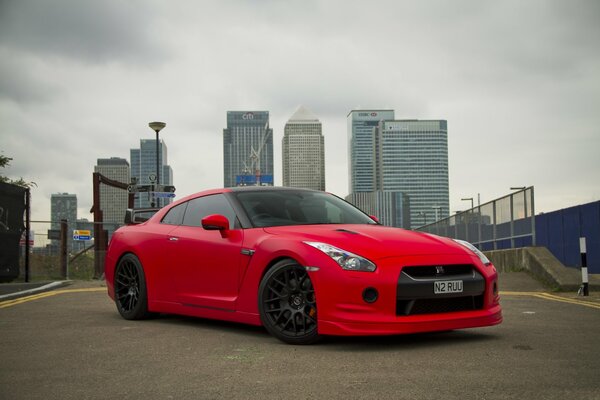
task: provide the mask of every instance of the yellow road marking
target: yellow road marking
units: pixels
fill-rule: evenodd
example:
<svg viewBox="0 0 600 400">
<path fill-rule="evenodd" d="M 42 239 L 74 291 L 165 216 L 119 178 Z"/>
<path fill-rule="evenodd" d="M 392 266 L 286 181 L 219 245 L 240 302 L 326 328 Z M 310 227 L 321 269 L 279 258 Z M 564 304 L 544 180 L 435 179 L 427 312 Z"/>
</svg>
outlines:
<svg viewBox="0 0 600 400">
<path fill-rule="evenodd" d="M 500 295 L 517 296 L 535 296 L 540 293 L 543 293 L 541 292 L 523 292 L 505 291 L 500 291 Z"/>
<path fill-rule="evenodd" d="M 555 301 L 584 306 L 596 309 L 600 309 L 600 303 L 595 303 L 587 301 L 576 299 L 568 298 L 547 293 L 543 292 L 519 292 L 505 291 L 501 291 L 499 295 L 512 296 L 527 296 L 539 298 L 541 299 Z"/>
<path fill-rule="evenodd" d="M 5 308 L 20 304 L 61 294 L 71 293 L 92 292 L 97 292 L 106 291 L 107 289 L 103 287 L 97 288 L 65 289 L 45 292 L 7 301 L 0 302 L 0 308 Z M 555 301 L 578 305 L 584 306 L 596 309 L 600 309 L 600 303 L 595 303 L 587 301 L 576 299 L 567 298 L 543 292 L 525 292 L 501 291 L 499 295 L 506 296 L 527 296 L 534 297 L 546 300 Z"/>
<path fill-rule="evenodd" d="M 31 301 L 66 293 L 94 292 L 106 291 L 106 288 L 83 288 L 79 289 L 66 289 L 50 291 L 11 300 L 0 302 L 0 308 L 5 308 Z"/>
</svg>

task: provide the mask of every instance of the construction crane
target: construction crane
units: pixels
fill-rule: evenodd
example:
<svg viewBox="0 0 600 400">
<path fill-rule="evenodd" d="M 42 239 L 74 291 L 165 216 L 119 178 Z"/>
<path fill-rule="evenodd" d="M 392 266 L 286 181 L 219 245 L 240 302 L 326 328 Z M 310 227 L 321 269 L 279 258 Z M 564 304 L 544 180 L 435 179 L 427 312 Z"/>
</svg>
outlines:
<svg viewBox="0 0 600 400">
<path fill-rule="evenodd" d="M 239 177 L 237 184 L 241 186 L 262 186 L 261 154 L 267 142 L 269 135 L 269 130 L 266 126 L 264 132 L 261 137 L 258 149 L 255 149 L 252 144 L 250 148 L 250 154 L 248 158 L 249 164 L 245 161 L 243 162 L 244 168 L 241 175 Z M 251 183 L 249 178 L 253 172 L 255 180 Z"/>
</svg>

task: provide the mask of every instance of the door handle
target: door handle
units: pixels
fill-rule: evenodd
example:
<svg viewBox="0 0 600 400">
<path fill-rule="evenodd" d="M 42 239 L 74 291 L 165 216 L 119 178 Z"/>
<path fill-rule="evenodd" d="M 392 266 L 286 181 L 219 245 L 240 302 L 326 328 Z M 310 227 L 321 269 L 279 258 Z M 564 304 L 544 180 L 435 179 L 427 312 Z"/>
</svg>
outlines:
<svg viewBox="0 0 600 400">
<path fill-rule="evenodd" d="M 169 237 L 169 241 L 178 241 L 178 237 Z"/>
</svg>

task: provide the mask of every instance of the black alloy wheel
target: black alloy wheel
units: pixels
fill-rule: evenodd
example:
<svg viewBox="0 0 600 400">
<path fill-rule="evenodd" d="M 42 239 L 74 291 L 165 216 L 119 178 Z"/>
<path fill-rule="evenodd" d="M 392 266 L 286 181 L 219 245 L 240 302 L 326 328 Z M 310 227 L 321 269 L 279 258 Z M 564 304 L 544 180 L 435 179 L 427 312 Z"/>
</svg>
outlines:
<svg viewBox="0 0 600 400">
<path fill-rule="evenodd" d="M 148 318 L 153 314 L 148 311 L 147 302 L 147 293 L 144 272 L 141 264 L 138 258 L 132 254 L 126 254 L 119 262 L 116 268 L 114 280 L 115 300 L 117 308 L 122 317 L 129 320 L 135 320 Z"/>
<path fill-rule="evenodd" d="M 306 270 L 293 260 L 282 260 L 269 269 L 262 280 L 259 289 L 259 310 L 262 322 L 265 327 L 272 335 L 289 344 L 311 344 L 320 339 L 317 329 L 317 307 L 315 293 L 309 276 Z"/>
</svg>

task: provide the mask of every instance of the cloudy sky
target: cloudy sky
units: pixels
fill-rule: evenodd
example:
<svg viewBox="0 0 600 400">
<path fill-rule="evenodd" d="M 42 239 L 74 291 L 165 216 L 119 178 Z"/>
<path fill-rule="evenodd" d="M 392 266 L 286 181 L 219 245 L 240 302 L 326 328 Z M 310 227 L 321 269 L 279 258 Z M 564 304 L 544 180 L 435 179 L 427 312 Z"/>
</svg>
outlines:
<svg viewBox="0 0 600 400">
<path fill-rule="evenodd" d="M 147 122 L 160 119 L 168 124 L 161 134 L 167 144 L 178 197 L 223 184 L 222 131 L 226 123 L 226 110 L 269 110 L 274 131 L 276 183 L 281 184 L 281 142 L 285 122 L 302 103 L 322 120 L 326 147 L 326 189 L 343 197 L 348 193 L 346 114 L 354 108 L 392 108 L 398 119 L 446 119 L 449 125 L 450 211 L 463 210 L 469 205 L 460 198 L 481 196 L 482 203 L 508 193 L 510 186 L 535 185 L 537 211 L 550 211 L 600 199 L 600 1 L 312 1 L 240 0 L 236 1 L 0 0 L 0 152 L 15 159 L 4 174 L 38 183 L 33 192 L 33 219 L 50 219 L 50 194 L 58 192 L 77 193 L 80 217 L 91 218 L 92 174 L 96 159 L 114 156 L 129 159 L 129 149 L 139 146 L 139 139 L 155 137 Z"/>
</svg>

